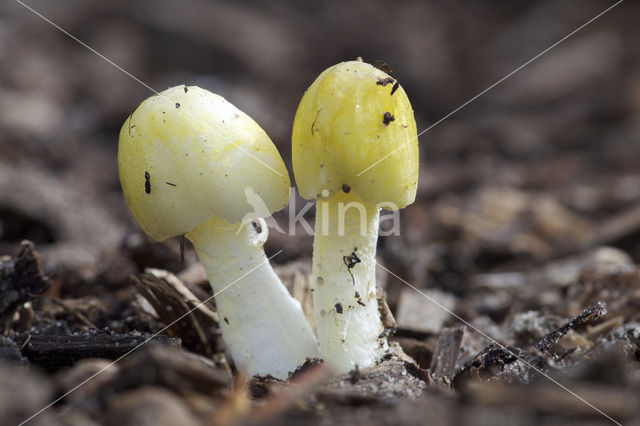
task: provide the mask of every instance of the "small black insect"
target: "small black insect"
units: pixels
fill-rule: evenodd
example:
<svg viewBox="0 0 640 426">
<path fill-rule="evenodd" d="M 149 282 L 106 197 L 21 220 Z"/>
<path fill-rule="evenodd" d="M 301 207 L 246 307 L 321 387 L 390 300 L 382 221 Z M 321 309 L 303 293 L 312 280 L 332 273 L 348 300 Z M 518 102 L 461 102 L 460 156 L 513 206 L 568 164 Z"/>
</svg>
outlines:
<svg viewBox="0 0 640 426">
<path fill-rule="evenodd" d="M 392 88 L 390 95 L 391 94 L 392 96 L 399 87 L 399 82 L 396 81 Z"/>
<path fill-rule="evenodd" d="M 343 312 L 343 307 L 341 303 L 336 303 L 335 305 L 336 311 L 338 314 L 342 314 Z"/>
<path fill-rule="evenodd" d="M 395 119 L 395 117 L 389 112 L 385 112 L 383 115 L 383 124 L 386 126 L 388 126 L 390 122 L 394 121 Z"/>
<path fill-rule="evenodd" d="M 176 101 L 175 106 L 176 108 L 180 108 L 180 103 L 177 103 Z"/>
<path fill-rule="evenodd" d="M 364 306 L 366 306 L 365 303 L 363 303 L 360 295 L 358 291 L 356 291 L 355 294 L 356 301 L 359 305 Z"/>
<path fill-rule="evenodd" d="M 152 193 L 151 192 L 151 188 L 150 175 L 148 171 L 145 171 L 145 192 L 148 194 Z"/>
<path fill-rule="evenodd" d="M 355 279 L 351 270 L 356 264 L 361 262 L 361 260 L 357 255 L 356 253 L 357 249 L 355 246 L 354 249 L 351 254 L 344 256 L 343 257 L 343 262 L 347 268 L 348 271 L 352 279 L 352 282 L 355 287 Z"/>
<path fill-rule="evenodd" d="M 226 324 L 229 324 L 229 319 L 228 321 L 227 317 L 224 317 L 224 320 Z"/>
<path fill-rule="evenodd" d="M 187 86 L 184 86 L 184 93 L 187 93 L 188 91 L 188 90 Z"/>
<path fill-rule="evenodd" d="M 361 260 L 356 253 L 357 249 L 355 247 L 351 254 L 348 255 L 343 257 L 343 260 L 348 269 L 352 269 L 356 264 L 361 262 Z"/>
<path fill-rule="evenodd" d="M 386 85 L 394 82 L 394 79 L 390 77 L 389 77 L 382 79 L 383 78 L 378 79 L 376 83 L 377 85 L 386 86 Z"/>
<path fill-rule="evenodd" d="M 343 184 L 341 188 L 343 192 L 348 193 L 349 193 L 351 189 L 349 185 L 345 184 Z"/>
</svg>

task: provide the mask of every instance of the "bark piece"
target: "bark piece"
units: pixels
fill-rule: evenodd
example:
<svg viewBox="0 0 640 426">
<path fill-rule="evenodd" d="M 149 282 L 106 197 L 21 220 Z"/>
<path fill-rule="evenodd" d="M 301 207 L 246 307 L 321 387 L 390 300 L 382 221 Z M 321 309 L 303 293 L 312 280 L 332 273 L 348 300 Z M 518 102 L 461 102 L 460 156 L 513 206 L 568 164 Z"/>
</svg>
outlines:
<svg viewBox="0 0 640 426">
<path fill-rule="evenodd" d="M 431 374 L 434 379 L 446 378 L 447 379 L 451 378 L 455 372 L 456 363 L 460 352 L 460 348 L 464 334 L 464 328 L 444 328 L 439 336 L 431 364 L 430 368 Z"/>
<path fill-rule="evenodd" d="M 435 348 L 435 338 L 430 338 L 430 340 L 426 342 L 417 339 L 406 337 L 393 337 L 389 342 L 397 342 L 405 353 L 409 356 L 422 368 L 427 368 L 431 365 Z"/>
<path fill-rule="evenodd" d="M 535 366 L 537 368 L 541 368 L 546 364 L 546 360 L 541 357 L 532 355 L 529 353 L 516 347 L 508 347 L 500 345 L 496 343 L 492 343 L 487 346 L 475 356 L 463 364 L 463 365 L 455 374 L 452 379 L 452 382 L 456 387 L 464 377 L 477 377 L 481 373 L 487 373 L 493 367 L 497 367 L 502 371 L 507 367 L 520 360 L 524 360 L 528 364 Z M 524 375 L 519 376 L 523 381 L 529 379 Z"/>
<path fill-rule="evenodd" d="M 100 332 L 90 332 L 81 334 L 67 335 L 19 335 L 14 341 L 22 347 L 22 353 L 31 363 L 51 372 L 56 371 L 63 367 L 71 366 L 79 360 L 89 358 L 102 358 L 115 360 L 144 343 L 147 339 L 152 338 L 148 343 L 167 345 L 179 345 L 181 340 L 160 335 L 154 336 L 146 333 L 137 335 L 127 334 L 108 334 Z"/>
<path fill-rule="evenodd" d="M 548 334 L 535 345 L 535 349 L 541 352 L 546 352 L 554 346 L 568 331 L 581 325 L 595 321 L 607 315 L 606 305 L 602 302 L 597 302 L 578 315 L 572 318 L 565 324 L 559 328 Z"/>
<path fill-rule="evenodd" d="M 569 331 L 576 327 L 596 320 L 606 315 L 606 307 L 601 301 L 590 307 L 555 330 L 549 333 L 536 343 L 532 351 L 528 351 L 517 347 L 509 347 L 493 342 L 488 345 L 474 357 L 463 364 L 453 377 L 453 382 L 458 383 L 462 377 L 469 374 L 476 375 L 482 372 L 486 372 L 495 366 L 514 380 L 519 380 L 525 383 L 531 379 L 527 373 L 532 367 L 539 370 L 546 369 L 549 363 L 547 352 Z M 508 366 L 510 370 L 506 371 Z"/>
<path fill-rule="evenodd" d="M 218 324 L 218 316 L 209 300 L 205 302 L 191 292 L 175 275 L 163 270 L 149 268 L 137 278 L 133 277 L 133 283 L 142 296 L 152 305 L 165 324 L 169 326 L 170 333 L 180 337 L 185 347 L 203 355 L 210 357 L 215 353 L 220 351 L 222 345 L 219 341 L 220 335 Z"/>
<path fill-rule="evenodd" d="M 43 272 L 39 256 L 35 250 L 33 243 L 26 240 L 22 242 L 22 248 L 15 259 L 5 259 L 0 262 L 0 317 L 6 317 L 10 315 L 22 304 L 30 300 L 34 294 L 42 294 L 49 288 L 50 284 Z"/>
<path fill-rule="evenodd" d="M 259 399 L 263 399 L 271 395 L 275 390 L 287 387 L 288 386 L 287 382 L 274 377 L 270 375 L 254 375 L 247 383 L 248 389 L 252 398 L 257 400 Z"/>
</svg>

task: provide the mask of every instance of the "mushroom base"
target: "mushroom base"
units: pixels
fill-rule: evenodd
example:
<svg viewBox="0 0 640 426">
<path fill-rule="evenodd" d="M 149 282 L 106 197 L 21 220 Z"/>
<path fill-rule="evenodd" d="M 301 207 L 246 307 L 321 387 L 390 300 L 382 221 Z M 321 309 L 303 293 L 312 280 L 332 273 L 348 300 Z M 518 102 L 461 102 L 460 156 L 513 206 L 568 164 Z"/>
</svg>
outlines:
<svg viewBox="0 0 640 426">
<path fill-rule="evenodd" d="M 305 318 L 299 302 L 293 299 L 271 267 L 262 247 L 268 233 L 266 223 L 261 218 L 259 226 L 235 224 L 216 218 L 211 218 L 185 235 L 194 245 L 199 257 L 207 272 L 214 294 L 223 337 L 238 368 L 243 369 L 250 375 L 259 374 L 270 374 L 283 380 L 308 358 L 318 357 L 317 342 L 312 330 Z"/>
<path fill-rule="evenodd" d="M 380 319 L 376 294 L 375 270 L 376 262 L 375 258 L 379 219 L 379 209 L 373 204 L 364 202 L 353 194 L 339 193 L 330 198 L 317 200 L 313 261 L 313 279 L 315 318 L 321 354 L 327 364 L 337 373 L 343 373 L 354 369 L 356 364 L 361 368 L 374 365 L 389 347 L 385 337 L 379 337 L 384 329 Z"/>
</svg>

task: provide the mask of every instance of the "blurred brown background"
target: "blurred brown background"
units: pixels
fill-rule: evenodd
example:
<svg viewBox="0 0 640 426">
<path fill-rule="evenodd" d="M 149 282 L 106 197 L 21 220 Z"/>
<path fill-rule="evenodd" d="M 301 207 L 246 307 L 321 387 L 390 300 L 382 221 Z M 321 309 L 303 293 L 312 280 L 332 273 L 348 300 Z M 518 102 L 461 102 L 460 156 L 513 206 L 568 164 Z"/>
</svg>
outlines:
<svg viewBox="0 0 640 426">
<path fill-rule="evenodd" d="M 640 47 L 637 29 L 640 7 L 627 1 L 486 94 L 420 137 L 421 171 L 418 200 L 402 214 L 403 235 L 381 240 L 380 255 L 411 281 L 464 294 L 467 277 L 478 272 L 526 267 L 603 244 L 615 244 L 640 259 L 640 140 Z M 382 60 L 389 64 L 412 100 L 419 132 L 614 3 L 600 0 L 515 2 L 488 1 L 320 2 L 214 2 L 190 0 L 181 2 L 75 1 L 56 2 L 32 1 L 27 4 L 156 90 L 179 84 L 196 84 L 220 94 L 253 117 L 267 131 L 290 166 L 290 131 L 297 104 L 306 87 L 329 65 L 361 56 L 367 61 Z M 33 239 L 50 265 L 82 266 L 94 264 L 139 230 L 126 211 L 117 179 L 117 135 L 124 118 L 152 92 L 14 1 L 5 1 L 0 9 L 0 251 L 14 254 L 21 238 Z M 311 253 L 310 238 L 272 234 L 268 250 L 289 249 L 275 261 L 284 262 Z M 286 226 L 286 214 L 276 216 Z"/>
</svg>

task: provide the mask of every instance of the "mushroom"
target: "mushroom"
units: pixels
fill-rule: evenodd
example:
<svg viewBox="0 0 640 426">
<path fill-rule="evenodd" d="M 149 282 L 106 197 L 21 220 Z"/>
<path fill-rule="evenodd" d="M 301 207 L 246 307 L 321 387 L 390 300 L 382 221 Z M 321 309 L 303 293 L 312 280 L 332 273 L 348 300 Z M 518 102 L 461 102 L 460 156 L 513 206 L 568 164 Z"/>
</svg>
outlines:
<svg viewBox="0 0 640 426">
<path fill-rule="evenodd" d="M 195 86 L 177 86 L 144 100 L 125 122 L 120 132 L 118 154 L 120 180 L 126 201 L 135 220 L 150 237 L 159 241 L 184 234 L 193 244 L 207 272 L 215 297 L 223 337 L 236 364 L 251 374 L 270 374 L 278 378 L 285 378 L 308 358 L 317 356 L 317 341 L 299 303 L 293 299 L 271 267 L 262 247 L 269 233 L 265 221 L 256 216 L 267 216 L 287 205 L 290 181 L 283 160 L 267 135 L 257 123 L 222 97 Z M 255 219 L 251 222 L 242 222 L 243 217 Z"/>
<path fill-rule="evenodd" d="M 338 64 L 322 72 L 303 96 L 294 119 L 292 138 L 293 170 L 300 194 L 307 199 L 317 198 L 312 268 L 316 325 L 321 355 L 337 373 L 374 365 L 389 348 L 378 310 L 375 277 L 375 260 L 380 208 L 397 211 L 415 200 L 418 177 L 418 148 L 416 126 L 411 105 L 404 90 L 386 73 L 364 62 L 353 61 Z"/>
</svg>

